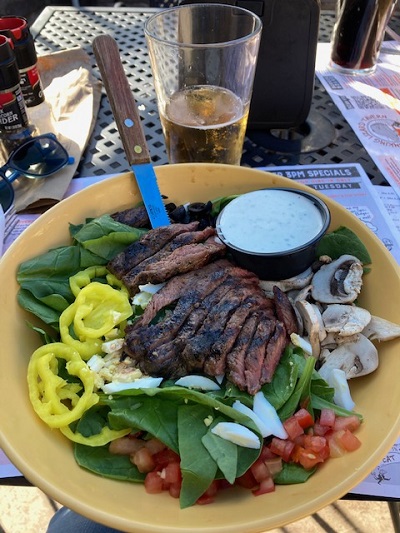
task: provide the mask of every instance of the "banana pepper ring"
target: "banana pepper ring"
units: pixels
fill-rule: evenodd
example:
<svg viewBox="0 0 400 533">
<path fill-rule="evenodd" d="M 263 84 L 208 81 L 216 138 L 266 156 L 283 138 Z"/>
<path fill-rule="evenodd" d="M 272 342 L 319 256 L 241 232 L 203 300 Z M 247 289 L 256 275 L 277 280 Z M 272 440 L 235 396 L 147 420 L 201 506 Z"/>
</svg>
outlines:
<svg viewBox="0 0 400 533">
<path fill-rule="evenodd" d="M 59 324 L 62 342 L 75 348 L 80 354 L 83 359 L 87 360 L 93 355 L 101 351 L 101 346 L 104 341 L 103 337 L 107 336 L 116 326 L 121 325 L 132 315 L 132 309 L 127 293 L 115 289 L 108 285 L 98 282 L 91 282 L 80 290 L 75 301 L 61 314 Z M 73 329 L 76 339 L 71 335 L 70 329 L 73 324 Z"/>
<path fill-rule="evenodd" d="M 93 435 L 86 437 L 78 432 L 74 432 L 68 427 L 60 428 L 60 431 L 70 440 L 79 444 L 93 447 L 102 446 L 118 438 L 125 436 L 131 432 L 131 429 L 113 430 L 106 426 L 104 426 L 99 434 Z"/>
<path fill-rule="evenodd" d="M 71 290 L 74 296 L 77 297 L 82 288 L 90 284 L 94 278 L 98 278 L 105 277 L 105 278 L 109 286 L 115 287 L 124 292 L 128 295 L 128 291 L 124 284 L 115 276 L 109 272 L 105 266 L 91 266 L 69 278 L 69 282 Z"/>
<path fill-rule="evenodd" d="M 94 392 L 94 376 L 78 352 L 71 347 L 60 343 L 52 343 L 40 347 L 32 355 L 29 363 L 27 376 L 30 400 L 37 415 L 51 428 L 62 428 L 81 418 L 84 413 L 99 401 L 99 396 Z M 68 382 L 58 375 L 58 362 L 60 358 L 66 360 L 66 370 L 72 376 L 78 377 L 82 385 L 78 389 L 77 384 Z M 76 394 L 83 390 L 81 395 Z"/>
</svg>

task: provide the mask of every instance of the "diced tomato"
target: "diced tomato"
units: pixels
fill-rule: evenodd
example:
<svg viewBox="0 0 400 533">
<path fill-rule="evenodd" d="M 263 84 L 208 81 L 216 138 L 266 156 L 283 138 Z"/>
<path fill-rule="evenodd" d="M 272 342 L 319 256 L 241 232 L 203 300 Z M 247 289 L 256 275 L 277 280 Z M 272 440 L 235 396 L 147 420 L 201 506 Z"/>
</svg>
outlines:
<svg viewBox="0 0 400 533">
<path fill-rule="evenodd" d="M 156 465 L 163 467 L 167 465 L 172 462 L 180 462 L 180 458 L 178 454 L 177 454 L 172 450 L 168 448 L 166 448 L 154 454 L 153 457 Z"/>
<path fill-rule="evenodd" d="M 323 425 L 319 422 L 317 420 L 314 424 L 313 429 L 313 434 L 317 436 L 323 436 L 330 430 L 329 426 Z"/>
<path fill-rule="evenodd" d="M 270 477 L 265 479 L 260 483 L 258 488 L 252 491 L 255 496 L 257 496 L 275 491 L 275 484 L 272 478 L 273 477 Z"/>
<path fill-rule="evenodd" d="M 260 455 L 260 459 L 261 457 L 264 461 L 268 461 L 266 460 L 277 458 L 278 456 L 272 452 L 268 446 L 264 445 L 262 448 Z"/>
<path fill-rule="evenodd" d="M 331 458 L 337 458 L 343 456 L 346 452 L 346 451 L 340 443 L 337 438 L 337 432 L 331 432 L 327 437 L 328 444 Z"/>
<path fill-rule="evenodd" d="M 131 462 L 137 466 L 138 470 L 142 473 L 146 473 L 150 472 L 155 468 L 156 464 L 153 458 L 154 457 L 146 447 L 142 447 L 135 453 L 131 455 Z"/>
<path fill-rule="evenodd" d="M 279 455 L 285 462 L 289 462 L 291 457 L 292 452 L 295 446 L 295 444 L 293 441 L 281 439 L 273 436 L 270 446 L 270 450 L 277 455 Z"/>
<path fill-rule="evenodd" d="M 150 472 L 146 475 L 144 483 L 146 492 L 150 494 L 157 494 L 162 492 L 163 490 L 163 481 L 160 476 L 158 472 L 152 471 L 154 472 Z"/>
<path fill-rule="evenodd" d="M 321 411 L 319 421 L 320 425 L 325 427 L 332 428 L 334 425 L 336 417 L 335 412 L 331 409 L 327 408 L 323 408 Z"/>
<path fill-rule="evenodd" d="M 294 415 L 297 420 L 302 428 L 305 429 L 310 427 L 314 424 L 314 420 L 311 414 L 307 409 L 303 408 L 300 408 Z"/>
<path fill-rule="evenodd" d="M 265 463 L 268 468 L 269 471 L 272 478 L 278 474 L 282 469 L 283 468 L 282 463 L 282 458 L 277 456 L 273 458 L 265 460 Z"/>
<path fill-rule="evenodd" d="M 213 502 L 216 495 L 218 491 L 218 484 L 216 480 L 214 480 L 210 485 L 209 487 L 205 492 L 197 501 L 198 504 L 203 505 L 208 504 Z"/>
<path fill-rule="evenodd" d="M 313 435 L 305 435 L 304 440 L 304 447 L 318 453 L 322 451 L 327 445 L 327 441 L 324 437 Z"/>
<path fill-rule="evenodd" d="M 297 419 L 296 416 L 292 416 L 283 422 L 283 425 L 287 433 L 290 440 L 293 440 L 300 435 L 304 434 L 304 430 Z"/>
<path fill-rule="evenodd" d="M 258 458 L 251 466 L 251 471 L 256 481 L 259 483 L 265 479 L 271 477 L 270 472 L 267 466 L 264 461 L 260 458 Z"/>
<path fill-rule="evenodd" d="M 173 461 L 164 467 L 161 472 L 161 477 L 168 485 L 172 484 L 181 483 L 182 477 L 179 462 Z"/>
<path fill-rule="evenodd" d="M 251 473 L 251 469 L 248 469 L 243 475 L 239 477 L 235 480 L 235 484 L 244 488 L 251 489 L 255 488 L 257 486 L 257 482 L 254 477 L 252 471 Z"/>
<path fill-rule="evenodd" d="M 346 429 L 352 432 L 353 432 L 360 427 L 361 422 L 359 418 L 355 415 L 349 415 L 351 416 L 343 417 L 336 417 L 336 419 L 333 428 L 335 431 L 342 430 Z"/>
<path fill-rule="evenodd" d="M 319 454 L 309 449 L 302 448 L 299 450 L 298 457 L 298 462 L 306 469 L 310 469 L 317 465 L 318 463 L 323 462 L 323 461 Z"/>
<path fill-rule="evenodd" d="M 180 496 L 181 486 L 181 482 L 177 483 L 175 483 L 171 484 L 168 488 L 169 493 L 173 498 L 177 498 L 177 500 Z"/>
<path fill-rule="evenodd" d="M 361 446 L 361 442 L 352 432 L 347 429 L 340 430 L 334 433 L 334 437 L 338 444 L 343 447 L 344 450 L 348 452 L 354 451 Z"/>
</svg>

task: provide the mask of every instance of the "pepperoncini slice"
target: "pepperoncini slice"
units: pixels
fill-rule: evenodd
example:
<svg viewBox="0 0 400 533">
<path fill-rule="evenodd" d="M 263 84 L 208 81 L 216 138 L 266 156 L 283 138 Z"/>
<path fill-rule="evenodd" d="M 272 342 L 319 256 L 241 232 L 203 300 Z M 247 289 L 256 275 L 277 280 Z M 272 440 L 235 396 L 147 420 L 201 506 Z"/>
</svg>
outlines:
<svg viewBox="0 0 400 533">
<path fill-rule="evenodd" d="M 98 282 L 91 282 L 80 290 L 74 302 L 60 315 L 59 326 L 61 339 L 63 343 L 71 346 L 78 351 L 83 359 L 87 360 L 93 355 L 101 352 L 101 346 L 104 341 L 103 337 L 113 336 L 113 331 L 117 325 L 122 327 L 127 319 L 133 314 L 128 294 L 123 291 L 115 289 L 108 285 Z"/>
<path fill-rule="evenodd" d="M 94 447 L 102 446 L 118 438 L 125 436 L 131 432 L 131 429 L 115 430 L 110 429 L 108 426 L 102 428 L 100 433 L 96 435 L 92 435 L 89 437 L 84 436 L 78 432 L 74 432 L 68 427 L 63 427 L 59 429 L 67 438 L 76 443 Z"/>
<path fill-rule="evenodd" d="M 94 278 L 98 278 L 105 277 L 105 278 L 109 286 L 115 287 L 128 294 L 128 291 L 124 284 L 115 276 L 109 272 L 105 266 L 91 266 L 69 278 L 69 282 L 71 290 L 74 296 L 77 297 L 82 288 L 90 284 Z"/>
<path fill-rule="evenodd" d="M 52 343 L 40 347 L 32 355 L 28 367 L 28 375 L 27 375 L 30 400 L 36 413 L 51 428 L 62 428 L 81 418 L 84 413 L 99 401 L 99 397 L 94 391 L 94 378 L 93 374 L 82 359 L 79 353 L 71 347 L 62 343 Z M 82 384 L 69 383 L 58 375 L 58 359 L 64 359 L 66 363 L 66 371 L 72 376 L 78 377 Z M 76 394 L 83 390 L 81 395 Z"/>
<path fill-rule="evenodd" d="M 132 315 L 132 309 L 128 295 L 109 286 L 98 282 L 92 282 L 81 290 L 76 298 L 75 303 L 77 307 L 74 322 L 74 328 L 75 332 L 79 337 L 90 338 L 98 338 L 106 335 L 116 326 L 128 318 Z"/>
</svg>

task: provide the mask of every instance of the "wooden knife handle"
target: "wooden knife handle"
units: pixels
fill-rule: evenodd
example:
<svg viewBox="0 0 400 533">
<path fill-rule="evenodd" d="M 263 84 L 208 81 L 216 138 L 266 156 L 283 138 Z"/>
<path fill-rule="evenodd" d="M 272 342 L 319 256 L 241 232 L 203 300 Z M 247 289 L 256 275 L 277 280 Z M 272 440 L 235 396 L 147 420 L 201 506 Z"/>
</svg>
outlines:
<svg viewBox="0 0 400 533">
<path fill-rule="evenodd" d="M 93 49 L 111 107 L 119 132 L 127 159 L 130 165 L 147 163 L 151 162 L 150 156 L 143 131 L 139 114 L 136 103 L 122 64 L 118 46 L 114 38 L 109 35 L 105 34 L 96 37 L 93 41 Z"/>
</svg>

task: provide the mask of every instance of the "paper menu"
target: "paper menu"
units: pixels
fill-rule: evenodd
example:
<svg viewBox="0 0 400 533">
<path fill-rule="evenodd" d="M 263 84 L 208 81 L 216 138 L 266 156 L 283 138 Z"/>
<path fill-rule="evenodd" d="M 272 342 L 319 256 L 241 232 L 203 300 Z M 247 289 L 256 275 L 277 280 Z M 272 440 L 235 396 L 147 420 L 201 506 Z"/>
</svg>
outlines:
<svg viewBox="0 0 400 533">
<path fill-rule="evenodd" d="M 400 43 L 392 41 L 384 41 L 376 71 L 372 74 L 367 76 L 358 76 L 344 75 L 329 68 L 330 50 L 330 43 L 319 43 L 317 49 L 316 74 L 326 90 L 338 108 L 349 123 L 371 157 L 386 179 L 400 197 L 400 49 Z M 385 49 L 394 53 L 384 53 Z"/>
</svg>

